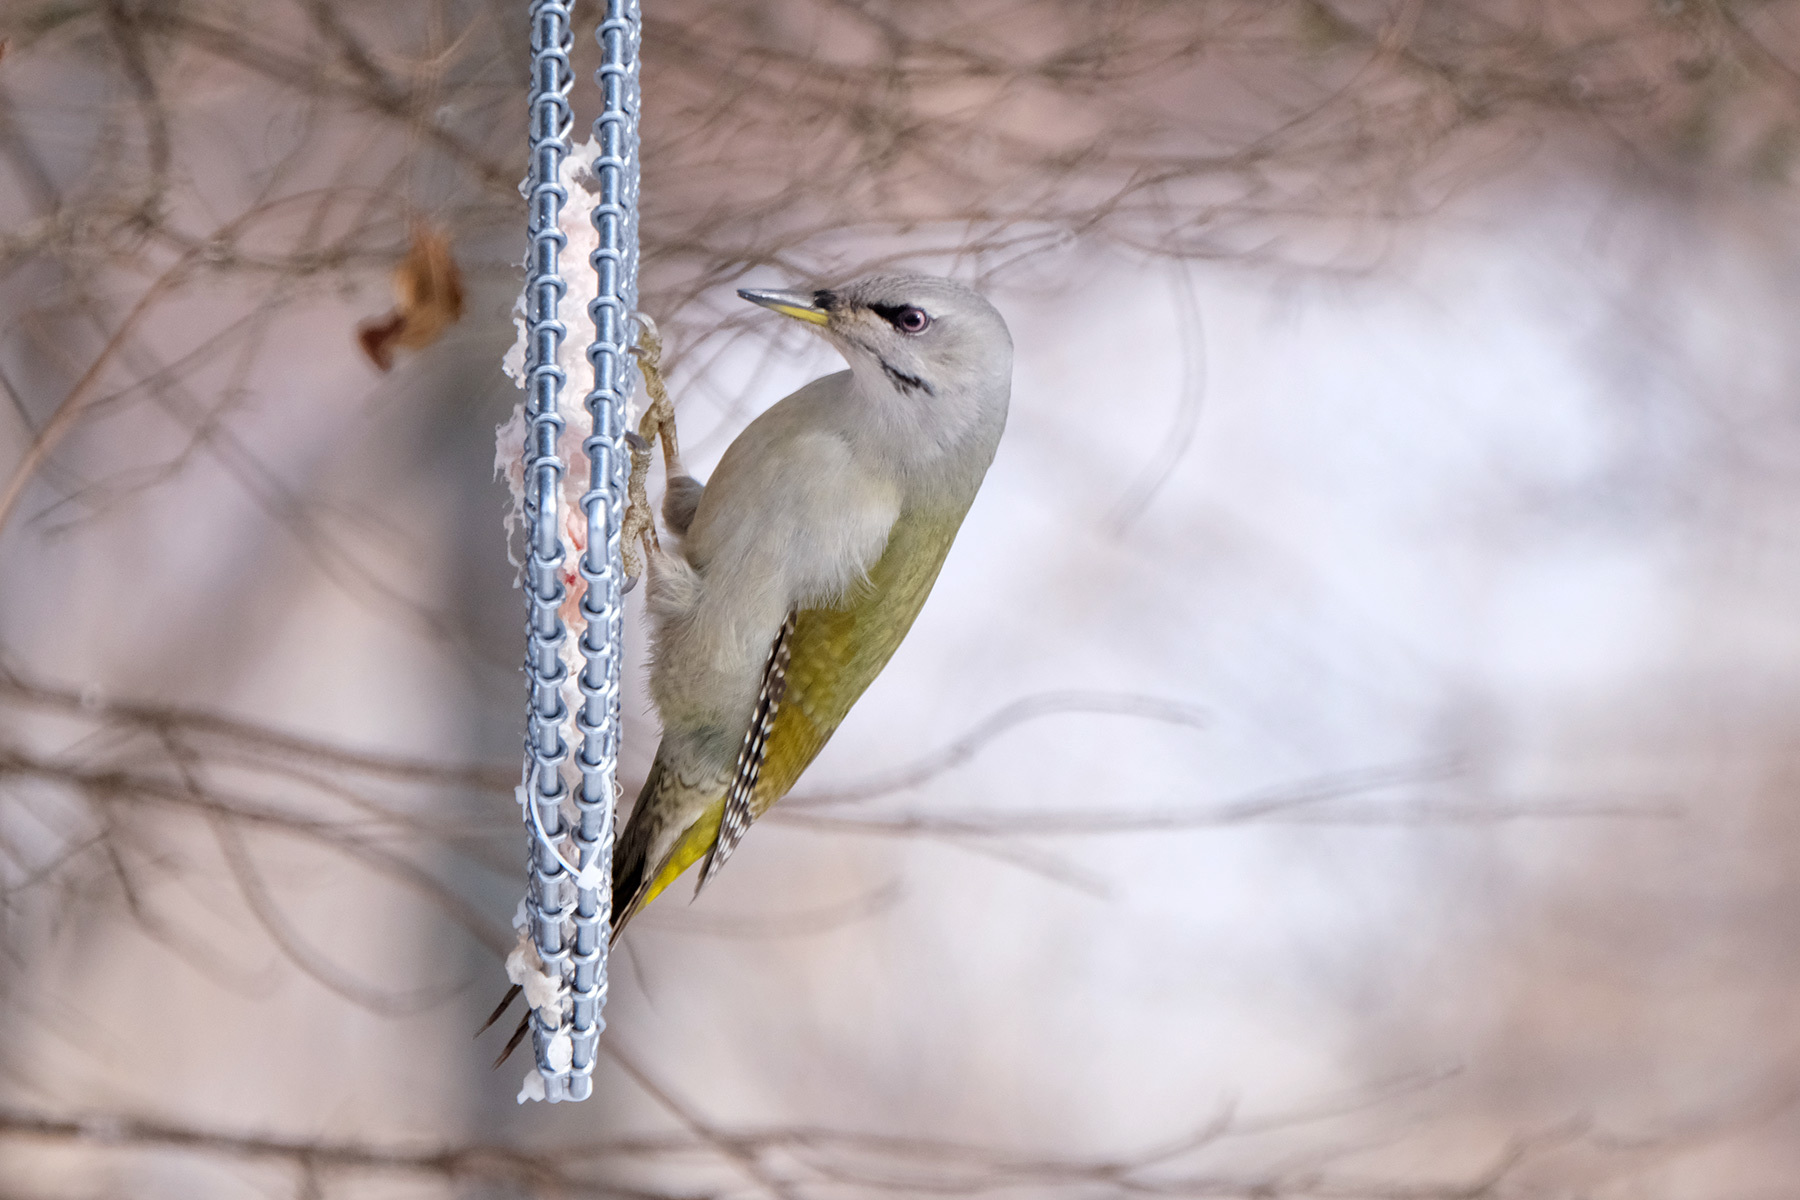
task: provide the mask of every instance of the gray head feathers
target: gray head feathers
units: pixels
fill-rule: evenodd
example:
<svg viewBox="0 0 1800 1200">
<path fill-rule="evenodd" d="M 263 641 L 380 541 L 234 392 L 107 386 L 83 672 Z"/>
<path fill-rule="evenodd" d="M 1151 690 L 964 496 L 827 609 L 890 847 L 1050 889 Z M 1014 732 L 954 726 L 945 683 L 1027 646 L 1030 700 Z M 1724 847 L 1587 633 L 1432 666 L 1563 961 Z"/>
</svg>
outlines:
<svg viewBox="0 0 1800 1200">
<path fill-rule="evenodd" d="M 984 467 L 1004 424 L 1010 387 L 1012 344 L 1005 322 L 989 302 L 970 288 L 946 278 L 915 274 L 871 274 L 837 286 L 807 291 L 741 291 L 742 297 L 815 326 L 846 359 L 856 382 L 843 401 L 857 410 L 841 414 L 858 438 L 880 443 L 897 465 L 918 468 L 973 452 Z"/>
</svg>

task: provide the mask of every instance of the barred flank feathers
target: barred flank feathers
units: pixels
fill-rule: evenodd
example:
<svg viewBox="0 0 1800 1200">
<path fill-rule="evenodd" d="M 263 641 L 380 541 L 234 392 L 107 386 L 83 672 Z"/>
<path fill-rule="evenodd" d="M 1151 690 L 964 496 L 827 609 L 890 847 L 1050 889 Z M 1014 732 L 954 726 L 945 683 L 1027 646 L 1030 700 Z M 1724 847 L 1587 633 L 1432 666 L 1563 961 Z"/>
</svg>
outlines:
<svg viewBox="0 0 1800 1200">
<path fill-rule="evenodd" d="M 752 819 L 751 802 L 761 770 L 770 732 L 786 691 L 791 639 L 798 614 L 790 612 L 771 646 L 752 719 L 741 748 L 731 784 L 726 797 L 718 836 L 709 853 L 696 889 L 696 895 L 725 863 L 747 831 Z"/>
</svg>

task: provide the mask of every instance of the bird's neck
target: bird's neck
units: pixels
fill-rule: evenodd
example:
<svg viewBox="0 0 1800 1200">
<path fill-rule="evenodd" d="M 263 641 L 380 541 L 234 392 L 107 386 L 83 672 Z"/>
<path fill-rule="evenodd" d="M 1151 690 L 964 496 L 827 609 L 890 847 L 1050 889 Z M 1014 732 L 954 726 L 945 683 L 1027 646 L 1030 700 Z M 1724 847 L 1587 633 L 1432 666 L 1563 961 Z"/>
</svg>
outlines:
<svg viewBox="0 0 1800 1200">
<path fill-rule="evenodd" d="M 970 397 L 934 384 L 933 391 L 896 387 L 876 362 L 852 363 L 854 398 L 847 415 L 854 426 L 848 431 L 856 448 L 893 473 L 906 492 L 939 490 L 951 483 L 973 482 L 976 486 L 994 452 L 1005 421 L 1005 404 L 982 405 Z"/>
</svg>

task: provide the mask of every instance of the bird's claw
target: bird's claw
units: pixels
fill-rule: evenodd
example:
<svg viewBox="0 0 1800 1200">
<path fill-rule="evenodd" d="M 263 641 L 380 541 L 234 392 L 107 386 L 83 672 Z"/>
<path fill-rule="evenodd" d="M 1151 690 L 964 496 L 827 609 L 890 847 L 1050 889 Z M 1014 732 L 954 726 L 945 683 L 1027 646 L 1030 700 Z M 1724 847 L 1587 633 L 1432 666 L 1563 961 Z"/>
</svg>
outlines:
<svg viewBox="0 0 1800 1200">
<path fill-rule="evenodd" d="M 661 547 L 647 493 L 647 482 L 655 441 L 661 440 L 667 472 L 680 473 L 674 409 L 660 372 L 661 338 L 655 322 L 643 313 L 636 313 L 640 335 L 630 351 L 637 360 L 651 401 L 639 422 L 638 429 L 623 434 L 631 458 L 627 489 L 628 503 L 621 527 L 622 556 L 626 582 L 623 591 L 628 592 L 644 574 L 647 553 Z"/>
<path fill-rule="evenodd" d="M 638 433 L 647 440 L 661 438 L 663 445 L 665 464 L 675 474 L 679 464 L 679 450 L 676 437 L 674 408 L 661 372 L 662 341 L 656 324 L 643 314 L 637 314 L 640 325 L 639 337 L 630 350 L 638 362 L 650 403 L 639 422 Z"/>
<path fill-rule="evenodd" d="M 652 512 L 647 495 L 646 482 L 652 459 L 652 444 L 639 434 L 628 431 L 624 436 L 630 453 L 631 463 L 627 489 L 628 505 L 622 523 L 621 540 L 625 574 L 632 579 L 641 576 L 644 570 L 644 551 L 639 549 L 642 541 L 645 550 L 658 544 Z"/>
</svg>

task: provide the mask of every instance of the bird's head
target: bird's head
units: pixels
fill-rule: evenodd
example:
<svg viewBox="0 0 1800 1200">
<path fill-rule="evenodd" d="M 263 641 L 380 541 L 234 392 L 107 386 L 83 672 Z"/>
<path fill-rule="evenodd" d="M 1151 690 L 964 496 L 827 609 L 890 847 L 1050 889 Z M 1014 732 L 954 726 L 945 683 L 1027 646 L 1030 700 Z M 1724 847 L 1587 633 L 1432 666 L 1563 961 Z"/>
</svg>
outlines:
<svg viewBox="0 0 1800 1200">
<path fill-rule="evenodd" d="M 1012 342 L 1004 320 L 987 300 L 962 284 L 940 277 L 911 274 L 874 274 L 835 287 L 806 291 L 739 290 L 740 297 L 814 326 L 841 352 L 857 377 L 860 392 L 887 422 L 945 446 L 972 431 L 1003 423 L 1010 386 Z"/>
</svg>

